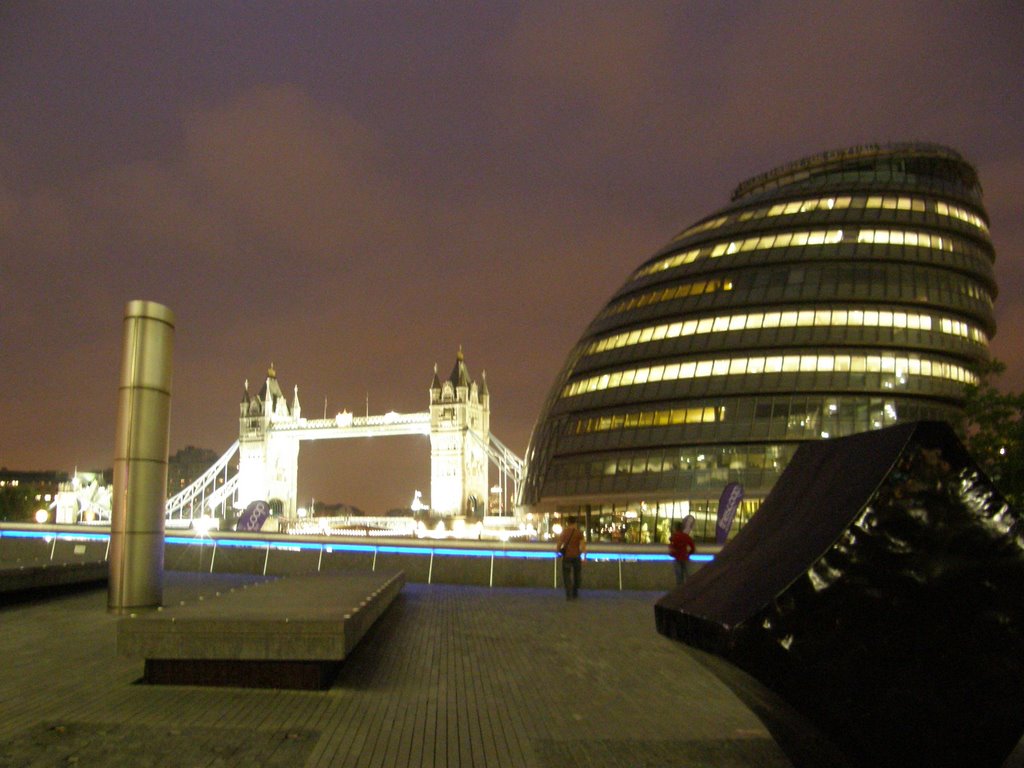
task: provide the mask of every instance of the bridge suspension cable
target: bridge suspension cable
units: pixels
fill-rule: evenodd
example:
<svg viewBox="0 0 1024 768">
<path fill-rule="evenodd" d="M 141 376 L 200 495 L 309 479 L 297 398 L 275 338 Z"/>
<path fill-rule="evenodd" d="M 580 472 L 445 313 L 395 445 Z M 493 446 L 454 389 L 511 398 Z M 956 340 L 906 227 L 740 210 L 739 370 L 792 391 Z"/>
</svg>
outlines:
<svg viewBox="0 0 1024 768">
<path fill-rule="evenodd" d="M 217 508 L 221 507 L 221 517 L 226 516 L 227 506 L 236 493 L 238 484 L 238 474 L 228 476 L 230 462 L 238 452 L 240 442 L 236 440 L 232 445 L 216 462 L 191 484 L 167 500 L 166 508 L 166 519 L 191 519 L 213 514 Z"/>
<path fill-rule="evenodd" d="M 469 432 L 486 451 L 489 459 L 498 469 L 503 508 L 508 507 L 509 490 L 508 485 L 511 480 L 512 486 L 511 499 L 518 499 L 524 471 L 524 461 L 499 440 L 493 433 L 489 433 L 489 441 L 485 442 L 479 435 L 471 431 Z"/>
</svg>

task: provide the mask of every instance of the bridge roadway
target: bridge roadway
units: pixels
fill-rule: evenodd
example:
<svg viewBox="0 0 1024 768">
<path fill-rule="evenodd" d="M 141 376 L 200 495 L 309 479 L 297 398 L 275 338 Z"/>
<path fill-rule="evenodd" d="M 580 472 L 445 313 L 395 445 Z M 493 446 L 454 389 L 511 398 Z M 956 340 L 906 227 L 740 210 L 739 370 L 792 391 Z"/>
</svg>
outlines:
<svg viewBox="0 0 1024 768">
<path fill-rule="evenodd" d="M 304 440 L 350 438 L 384 436 L 419 435 L 430 436 L 430 412 L 402 414 L 392 412 L 387 414 L 361 417 L 350 414 L 340 414 L 334 418 L 326 419 L 301 419 L 297 424 L 273 424 L 272 431 L 276 434 L 283 435 L 292 434 Z"/>
</svg>

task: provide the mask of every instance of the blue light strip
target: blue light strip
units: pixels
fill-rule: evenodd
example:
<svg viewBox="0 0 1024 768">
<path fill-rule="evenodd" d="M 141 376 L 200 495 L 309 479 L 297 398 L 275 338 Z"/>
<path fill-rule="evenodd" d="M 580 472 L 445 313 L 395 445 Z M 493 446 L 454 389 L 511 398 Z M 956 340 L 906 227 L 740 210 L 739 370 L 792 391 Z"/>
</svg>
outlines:
<svg viewBox="0 0 1024 768">
<path fill-rule="evenodd" d="M 432 548 L 424 547 L 409 547 L 387 546 L 377 546 L 377 551 L 382 553 L 397 554 L 409 554 L 428 555 L 432 554 L 434 550 Z"/>
<path fill-rule="evenodd" d="M 189 537 L 165 536 L 165 544 L 186 545 L 190 545 L 198 543 L 205 543 L 209 540 L 202 538 L 197 540 L 197 539 Z M 214 542 L 210 541 L 208 542 L 212 544 Z"/>
<path fill-rule="evenodd" d="M 4 537 L 19 538 L 41 538 L 47 540 L 56 539 L 69 541 L 106 541 L 110 538 L 108 534 L 95 534 L 83 532 L 28 531 L 16 530 L 2 530 L 0 533 L 0 538 Z"/>
<path fill-rule="evenodd" d="M 322 547 L 326 552 L 355 552 L 406 555 L 430 555 L 464 557 L 499 557 L 523 559 L 551 559 L 558 556 L 554 551 L 456 548 L 450 547 L 435 548 L 419 546 L 378 545 L 297 541 L 293 542 L 226 538 L 165 536 L 165 543 L 179 545 L 213 544 L 223 547 L 254 548 L 290 551 L 301 550 L 319 551 Z M 54 539 L 73 541 L 87 540 L 98 541 L 107 541 L 110 534 L 100 533 L 12 530 L 0 530 L 0 537 Z M 597 562 L 669 562 L 673 559 L 668 554 L 650 553 L 589 552 L 585 558 Z M 703 563 L 712 562 L 715 556 L 711 554 L 693 554 L 690 560 Z"/>
<path fill-rule="evenodd" d="M 19 530 L 7 530 L 3 531 L 0 531 L 0 536 L 4 537 L 25 538 L 50 538 L 55 534 L 48 532 L 20 531 Z"/>
<path fill-rule="evenodd" d="M 216 541 L 217 546 L 222 546 L 244 548 L 254 548 L 265 549 L 271 546 L 271 542 L 267 541 L 249 540 L 223 539 L 217 538 Z M 215 540 L 211 539 L 211 543 Z"/>
<path fill-rule="evenodd" d="M 612 553 L 596 552 L 592 553 L 588 552 L 585 559 L 598 561 L 602 560 L 621 561 L 628 562 L 632 561 L 653 562 L 671 562 L 673 559 L 671 555 L 666 554 L 644 553 Z M 710 562 L 714 560 L 714 556 L 710 554 L 693 554 L 690 559 L 696 562 Z"/>
<path fill-rule="evenodd" d="M 343 551 L 372 553 L 377 551 L 377 547 L 371 545 L 343 544 L 325 544 L 324 546 L 325 552 L 332 553 L 336 550 Z"/>
</svg>

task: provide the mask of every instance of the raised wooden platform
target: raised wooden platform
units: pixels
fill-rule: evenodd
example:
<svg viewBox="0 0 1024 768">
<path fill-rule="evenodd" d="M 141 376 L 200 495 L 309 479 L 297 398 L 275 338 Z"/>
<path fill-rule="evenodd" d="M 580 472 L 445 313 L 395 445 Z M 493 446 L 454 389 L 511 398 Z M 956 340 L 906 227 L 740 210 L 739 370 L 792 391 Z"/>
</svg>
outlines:
<svg viewBox="0 0 1024 768">
<path fill-rule="evenodd" d="M 349 572 L 286 577 L 223 592 L 201 601 L 133 614 L 118 620 L 117 647 L 119 655 L 145 659 L 145 682 L 162 684 L 313 689 L 329 688 L 342 661 L 400 592 L 406 580 L 402 572 L 382 573 Z"/>
<path fill-rule="evenodd" d="M 0 602 L 43 596 L 51 592 L 72 588 L 102 585 L 107 582 L 109 568 L 107 562 L 42 562 L 26 564 L 0 564 Z"/>
</svg>

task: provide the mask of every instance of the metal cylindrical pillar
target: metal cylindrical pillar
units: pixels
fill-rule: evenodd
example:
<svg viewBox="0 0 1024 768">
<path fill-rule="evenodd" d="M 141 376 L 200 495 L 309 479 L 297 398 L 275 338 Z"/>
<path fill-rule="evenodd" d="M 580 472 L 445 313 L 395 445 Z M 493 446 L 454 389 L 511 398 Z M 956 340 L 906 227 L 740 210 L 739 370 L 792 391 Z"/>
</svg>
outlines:
<svg viewBox="0 0 1024 768">
<path fill-rule="evenodd" d="M 164 528 L 169 439 L 174 313 L 165 306 L 149 301 L 131 301 L 125 307 L 122 364 L 119 387 L 114 466 L 114 495 L 112 499 L 108 609 L 117 612 L 160 605 L 162 600 Z"/>
</svg>

